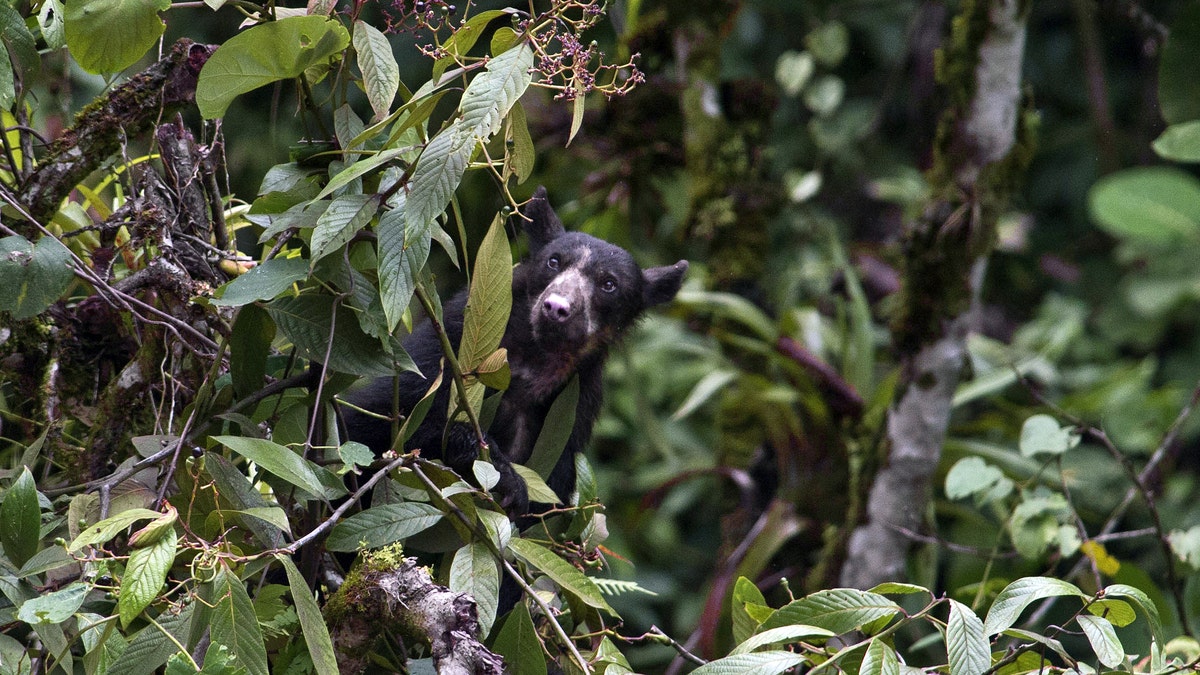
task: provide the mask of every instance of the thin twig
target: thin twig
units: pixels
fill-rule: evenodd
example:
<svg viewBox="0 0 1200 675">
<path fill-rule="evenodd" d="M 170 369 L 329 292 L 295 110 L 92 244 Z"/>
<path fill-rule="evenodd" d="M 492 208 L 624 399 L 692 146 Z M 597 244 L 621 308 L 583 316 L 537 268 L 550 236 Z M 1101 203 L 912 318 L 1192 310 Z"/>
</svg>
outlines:
<svg viewBox="0 0 1200 675">
<path fill-rule="evenodd" d="M 302 537 L 293 541 L 289 546 L 270 552 L 271 554 L 280 553 L 293 554 L 302 547 L 319 537 L 327 530 L 333 527 L 348 510 L 357 503 L 379 482 L 385 478 L 396 468 L 414 459 L 414 455 L 405 455 L 392 461 L 381 470 L 377 472 L 342 504 L 327 518 L 311 531 Z"/>
</svg>

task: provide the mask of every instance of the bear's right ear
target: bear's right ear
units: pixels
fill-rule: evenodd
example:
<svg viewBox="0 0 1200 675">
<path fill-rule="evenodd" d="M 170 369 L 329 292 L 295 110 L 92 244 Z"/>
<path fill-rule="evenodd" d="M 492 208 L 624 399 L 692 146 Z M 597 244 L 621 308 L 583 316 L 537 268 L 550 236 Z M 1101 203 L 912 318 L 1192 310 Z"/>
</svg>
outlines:
<svg viewBox="0 0 1200 675">
<path fill-rule="evenodd" d="M 522 209 L 522 214 L 531 220 L 522 220 L 524 228 L 529 238 L 529 251 L 531 255 L 535 254 L 544 246 L 557 237 L 565 233 L 565 229 L 562 223 L 550 205 L 544 186 L 539 186 L 531 199 Z"/>
</svg>

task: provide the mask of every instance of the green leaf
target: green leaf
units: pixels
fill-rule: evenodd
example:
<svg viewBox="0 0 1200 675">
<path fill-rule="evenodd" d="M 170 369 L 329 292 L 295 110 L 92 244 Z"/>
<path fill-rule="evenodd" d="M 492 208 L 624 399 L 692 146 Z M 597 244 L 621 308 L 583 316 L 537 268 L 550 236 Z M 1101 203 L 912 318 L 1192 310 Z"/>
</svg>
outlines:
<svg viewBox="0 0 1200 675">
<path fill-rule="evenodd" d="M 716 369 L 706 373 L 691 390 L 684 401 L 672 415 L 671 419 L 676 421 L 685 418 L 721 391 L 739 375 L 736 371 L 727 369 Z"/>
<path fill-rule="evenodd" d="M 42 624 L 60 624 L 68 620 L 81 606 L 90 588 L 87 584 L 75 582 L 60 590 L 37 596 L 22 603 L 16 615 L 19 620 L 33 625 Z"/>
<path fill-rule="evenodd" d="M 112 73 L 120 71 L 136 62 L 153 47 L 165 30 L 165 25 L 157 13 L 170 8 L 170 0 L 75 0 L 68 3 L 65 10 L 64 36 L 71 54 L 81 67 L 92 73 Z"/>
<path fill-rule="evenodd" d="M 188 603 L 177 613 L 166 612 L 157 618 L 157 625 L 150 625 L 137 632 L 109 668 L 108 675 L 141 675 L 154 672 L 167 661 L 171 655 L 177 653 L 179 644 L 187 644 L 196 603 Z"/>
<path fill-rule="evenodd" d="M 763 623 L 762 629 L 769 629 L 791 624 L 805 624 L 827 629 L 837 633 L 843 633 L 858 629 L 864 625 L 882 619 L 892 617 L 901 612 L 900 607 L 882 595 L 858 590 L 845 588 L 824 590 L 796 600 L 779 609 Z"/>
<path fill-rule="evenodd" d="M 1113 584 L 1104 589 L 1104 598 L 1126 598 L 1133 602 L 1146 616 L 1150 624 L 1151 633 L 1157 643 L 1163 644 L 1162 625 L 1158 609 L 1153 600 L 1143 591 L 1136 587 L 1125 584 Z"/>
<path fill-rule="evenodd" d="M 47 236 L 32 244 L 21 236 L 15 235 L 0 239 L 0 311 L 12 312 L 14 319 L 25 319 L 38 315 L 59 298 L 68 288 L 74 277 L 70 264 L 72 260 L 70 251 L 55 238 Z"/>
<path fill-rule="evenodd" d="M 572 377 L 563 390 L 555 399 L 548 412 L 529 459 L 525 464 L 547 479 L 556 465 L 564 450 L 574 427 L 579 397 L 579 386 L 578 377 Z"/>
<path fill-rule="evenodd" d="M 1152 144 L 1154 150 L 1162 158 L 1179 162 L 1200 162 L 1200 119 L 1169 125 L 1158 138 Z"/>
<path fill-rule="evenodd" d="M 1003 472 L 998 468 L 989 464 L 979 457 L 969 456 L 961 459 L 953 465 L 947 473 L 945 481 L 945 491 L 947 498 L 954 500 L 960 499 L 973 495 L 985 495 L 1005 478 Z"/>
<path fill-rule="evenodd" d="M 257 507 L 243 509 L 236 509 L 222 512 L 244 515 L 267 523 L 282 532 L 290 534 L 290 523 L 285 512 L 280 507 L 273 506 Z"/>
<path fill-rule="evenodd" d="M 808 639 L 822 639 L 834 637 L 835 633 L 818 627 L 803 625 L 788 625 L 755 634 L 743 641 L 729 653 L 734 654 L 750 653 L 761 647 L 774 644 L 787 643 Z"/>
<path fill-rule="evenodd" d="M 378 238 L 380 295 L 389 331 L 395 330 L 410 303 L 415 290 L 416 278 L 428 258 L 431 244 L 430 235 L 432 220 L 416 228 L 407 228 L 405 209 L 401 206 L 385 212 L 380 218 L 376 229 Z"/>
<path fill-rule="evenodd" d="M 1092 647 L 1100 663 L 1109 668 L 1116 668 L 1125 660 L 1125 652 L 1112 624 L 1106 619 L 1088 614 L 1080 614 L 1075 617 Z"/>
<path fill-rule="evenodd" d="M 922 586 L 914 584 L 898 582 L 885 582 L 866 590 L 873 593 L 904 595 L 923 593 L 932 595 L 930 590 Z"/>
<path fill-rule="evenodd" d="M 1136 621 L 1136 613 L 1131 605 L 1125 601 L 1114 599 L 1100 599 L 1088 604 L 1087 609 L 1091 614 L 1104 618 L 1117 627 L 1124 627 Z"/>
<path fill-rule="evenodd" d="M 167 575 L 175 560 L 177 537 L 173 528 L 169 528 L 163 536 L 149 546 L 133 549 L 130 553 L 124 576 L 121 581 L 120 595 L 118 601 L 118 611 L 122 627 L 126 627 L 156 598 L 166 582 Z"/>
<path fill-rule="evenodd" d="M 1185 3 L 1179 10 L 1160 53 L 1158 83 L 1158 95 L 1162 116 L 1170 125 L 1200 118 L 1200 83 L 1195 76 L 1195 59 L 1200 50 L 1200 7 L 1194 3 Z"/>
<path fill-rule="evenodd" d="M 546 483 L 542 476 L 535 471 L 523 465 L 513 463 L 512 468 L 525 483 L 530 501 L 551 504 L 558 503 L 558 497 Z"/>
<path fill-rule="evenodd" d="M 500 571 L 496 560 L 487 546 L 481 542 L 474 542 L 459 549 L 455 554 L 451 563 L 449 575 L 449 588 L 453 591 L 466 593 L 475 598 L 481 634 L 487 636 L 496 617 L 499 602 Z"/>
<path fill-rule="evenodd" d="M 460 103 L 461 119 L 460 133 L 485 142 L 500 130 L 503 119 L 532 82 L 531 68 L 534 64 L 533 50 L 527 42 L 522 42 L 515 47 L 492 57 L 488 62 L 485 70 L 473 79 L 464 92 Z"/>
<path fill-rule="evenodd" d="M 1030 603 L 1049 597 L 1064 596 L 1087 597 L 1082 591 L 1072 584 L 1058 579 L 1046 577 L 1028 577 L 1014 581 L 1001 591 L 992 604 L 984 623 L 985 635 L 989 636 L 997 634 L 1015 624 L 1021 613 Z"/>
<path fill-rule="evenodd" d="M 242 581 L 221 561 L 208 588 L 210 594 L 208 600 L 212 606 L 210 632 L 212 645 L 224 645 L 246 669 L 250 675 L 269 675 L 264 639 L 250 598 Z"/>
<path fill-rule="evenodd" d="M 442 513 L 431 505 L 418 502 L 402 502 L 377 506 L 365 510 L 335 525 L 326 542 L 326 548 L 331 551 L 346 552 L 357 551 L 362 544 L 367 548 L 376 548 L 405 539 L 432 526 L 442 518 Z"/>
<path fill-rule="evenodd" d="M 859 670 L 859 675 L 900 675 L 900 664 L 894 649 L 881 639 L 873 639 L 868 646 Z"/>
<path fill-rule="evenodd" d="M 275 334 L 275 326 L 266 311 L 253 303 L 242 307 L 238 312 L 234 322 L 229 340 L 230 358 L 229 370 L 235 395 L 240 399 L 259 391 L 264 385 L 267 361 Z"/>
<path fill-rule="evenodd" d="M 547 548 L 528 539 L 514 538 L 509 542 L 509 549 L 528 564 L 544 573 L 565 590 L 573 594 L 589 606 L 606 612 L 613 616 L 617 616 L 615 612 L 604 599 L 593 581 L 569 563 Z"/>
<path fill-rule="evenodd" d="M 1167 534 L 1167 538 L 1171 549 L 1177 558 L 1193 568 L 1200 568 L 1200 525 L 1184 530 L 1173 530 Z"/>
<path fill-rule="evenodd" d="M 14 60 L 17 72 L 21 72 L 23 79 L 29 79 L 40 70 L 40 58 L 37 51 L 35 40 L 20 13 L 7 5 L 0 5 L 0 38 L 7 49 L 0 49 L 0 109 L 11 110 L 16 101 L 16 94 L 14 72 Z"/>
<path fill-rule="evenodd" d="M 775 675 L 782 673 L 788 669 L 805 663 L 807 659 L 801 655 L 784 651 L 769 651 L 732 655 L 712 661 L 692 671 L 692 675 Z"/>
<path fill-rule="evenodd" d="M 1046 646 L 1057 654 L 1068 664 L 1075 666 L 1075 661 L 1066 650 L 1061 642 L 1055 639 L 1046 637 L 1034 631 L 1011 628 L 1002 631 L 1003 635 L 1029 641 Z"/>
<path fill-rule="evenodd" d="M 983 623 L 969 607 L 951 599 L 949 615 L 945 635 L 950 675 L 981 675 L 991 666 L 991 652 L 989 642 L 984 633 Z"/>
<path fill-rule="evenodd" d="M 323 615 L 304 578 L 290 557 L 277 553 L 276 558 L 283 566 L 287 575 L 293 601 L 301 626 L 307 648 L 315 670 L 318 675 L 337 675 L 339 671 L 332 642 Z"/>
<path fill-rule="evenodd" d="M 196 103 L 206 120 L 223 116 L 232 100 L 239 95 L 279 80 L 298 77 L 311 66 L 323 63 L 346 48 L 351 40 L 346 28 L 337 20 L 314 15 L 290 17 L 252 27 L 223 43 L 206 62 L 200 74 L 196 91 Z"/>
<path fill-rule="evenodd" d="M 473 276 L 464 313 L 463 329 L 458 358 L 461 369 L 465 372 L 476 370 L 484 360 L 498 348 L 506 328 L 512 304 L 512 257 L 502 218 L 497 214 L 482 242 L 476 257 Z"/>
<path fill-rule="evenodd" d="M 309 262 L 301 258 L 274 258 L 259 264 L 221 287 L 220 297 L 212 300 L 213 304 L 224 306 L 242 306 L 259 300 L 271 300 L 281 293 L 292 288 L 293 284 L 308 277 Z"/>
<path fill-rule="evenodd" d="M 1022 455 L 1030 457 L 1040 454 L 1060 455 L 1079 444 L 1080 439 L 1079 435 L 1074 433 L 1070 427 L 1061 427 L 1053 417 L 1039 414 L 1026 419 L 1022 427 L 1019 444 Z"/>
<path fill-rule="evenodd" d="M 1188 174 L 1170 167 L 1141 167 L 1121 171 L 1102 178 L 1089 191 L 1089 209 L 1091 216 L 1101 228 L 1113 235 L 1141 245 L 1160 248 L 1195 239 L 1200 232 L 1200 181 Z"/>
<path fill-rule="evenodd" d="M 494 645 L 495 651 L 505 657 L 506 672 L 534 675 L 547 675 L 547 666 L 540 640 L 526 604 L 521 602 L 512 610 L 496 638 Z"/>
<path fill-rule="evenodd" d="M 329 182 L 317 195 L 314 199 L 321 199 L 332 194 L 338 189 L 398 158 L 406 152 L 410 152 L 412 148 L 394 148 L 375 153 L 350 165 L 336 174 Z"/>
<path fill-rule="evenodd" d="M 830 21 L 811 31 L 804 38 L 805 45 L 810 53 L 822 64 L 831 68 L 838 65 L 845 57 L 849 49 L 849 33 L 845 25 L 837 21 Z"/>
<path fill-rule="evenodd" d="M 4 493 L 4 500 L 0 507 L 0 542 L 5 554 L 15 567 L 19 568 L 38 551 L 40 540 L 41 514 L 36 485 L 28 467 L 22 467 L 21 473 L 13 483 Z"/>
<path fill-rule="evenodd" d="M 318 471 L 325 471 L 290 449 L 265 439 L 231 436 L 214 436 L 213 440 L 229 448 L 236 453 L 255 463 L 262 469 L 314 496 L 332 499 L 341 496 L 344 492 L 339 493 L 325 486 L 318 476 Z"/>
<path fill-rule="evenodd" d="M 357 53 L 358 65 L 363 77 L 363 84 L 370 104 L 375 114 L 374 119 L 379 120 L 387 117 L 400 84 L 400 75 L 398 65 L 387 37 L 375 27 L 358 19 L 353 25 L 353 44 Z"/>
<path fill-rule="evenodd" d="M 1070 512 L 1070 506 L 1061 494 L 1050 494 L 1043 496 L 1029 496 L 1013 510 L 1009 525 L 1010 533 L 1014 546 L 1023 557 L 1032 560 L 1041 556 L 1052 543 L 1059 541 L 1061 521 L 1067 517 Z"/>
<path fill-rule="evenodd" d="M 576 90 L 573 105 L 572 120 L 566 145 L 569 146 L 571 142 L 581 128 L 582 123 L 585 110 L 586 95 L 582 92 Z"/>
<path fill-rule="evenodd" d="M 162 514 L 156 511 L 142 508 L 134 508 L 122 512 L 105 519 L 94 525 L 89 526 L 81 532 L 69 546 L 68 551 L 72 553 L 76 553 L 86 546 L 105 543 L 137 521 L 145 519 L 158 519 Z"/>
<path fill-rule="evenodd" d="M 762 593 L 752 580 L 740 575 L 735 583 L 731 598 L 731 619 L 734 641 L 740 644 L 756 632 L 760 622 L 747 612 L 747 605 L 766 606 L 766 601 Z"/>
<path fill-rule="evenodd" d="M 379 207 L 379 199 L 374 195 L 343 195 L 333 199 L 331 204 L 317 220 L 311 239 L 312 258 L 310 266 L 315 267 L 318 261 L 344 246 L 364 227 L 371 221 Z"/>
<path fill-rule="evenodd" d="M 434 220 L 442 213 L 462 179 L 476 145 L 474 138 L 460 132 L 460 123 L 456 121 L 431 139 L 422 153 L 413 172 L 410 191 L 405 209 L 406 231 L 417 233 L 430 230 Z"/>
<path fill-rule="evenodd" d="M 523 184 L 532 173 L 536 163 L 536 150 L 529 131 L 526 115 L 522 105 L 518 102 L 513 105 L 509 115 L 510 136 L 513 142 L 511 154 L 513 172 L 517 178 L 518 184 Z"/>
<path fill-rule="evenodd" d="M 65 8 L 61 0 L 46 0 L 38 11 L 38 20 L 42 35 L 46 42 L 47 47 L 51 50 L 58 50 L 66 46 L 65 33 Z"/>
<path fill-rule="evenodd" d="M 396 364 L 383 352 L 378 340 L 367 335 L 362 331 L 351 308 L 342 306 L 338 309 L 336 325 L 332 333 L 332 349 L 328 349 L 328 367 L 336 371 L 361 376 L 379 376 L 392 375 L 398 370 L 416 370 L 414 365 L 397 343 L 393 347 Z M 333 318 L 333 298 L 327 295 L 306 294 L 298 296 L 278 298 L 265 307 L 279 329 L 306 358 L 319 362 L 325 361 L 328 346 L 331 341 L 330 323 Z"/>
</svg>

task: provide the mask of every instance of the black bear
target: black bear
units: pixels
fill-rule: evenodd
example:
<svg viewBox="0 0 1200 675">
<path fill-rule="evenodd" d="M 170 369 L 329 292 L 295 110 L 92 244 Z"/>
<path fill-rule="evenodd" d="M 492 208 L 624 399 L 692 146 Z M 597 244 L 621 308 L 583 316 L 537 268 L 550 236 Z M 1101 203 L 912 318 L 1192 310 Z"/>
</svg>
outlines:
<svg viewBox="0 0 1200 675">
<path fill-rule="evenodd" d="M 647 308 L 670 301 L 678 292 L 689 263 L 681 260 L 673 265 L 642 270 L 627 250 L 583 233 L 567 233 L 547 199 L 544 187 L 522 209 L 530 256 L 513 270 L 512 309 L 501 345 L 506 348 L 512 377 L 487 434 L 491 460 L 501 475 L 494 492 L 511 516 L 528 511 L 528 491 L 510 464 L 527 461 L 552 403 L 573 375 L 578 375 L 579 397 L 574 426 L 566 446 L 547 483 L 565 504 L 576 483 L 574 455 L 587 445 L 602 402 L 602 369 L 609 349 Z M 479 455 L 478 438 L 467 425 L 457 423 L 446 429 L 448 404 L 453 382 L 447 375 L 421 425 L 405 447 L 421 449 L 424 457 L 441 457 L 445 463 L 466 478 L 472 475 L 471 466 Z M 443 352 L 434 328 L 426 320 L 402 343 L 422 373 L 437 373 Z M 391 447 L 391 424 L 347 409 L 345 419 L 349 437 L 380 453 Z M 393 379 L 385 376 L 346 397 L 355 406 L 388 415 L 393 408 Z M 407 415 L 427 390 L 428 382 L 414 373 L 399 375 L 399 413 Z M 465 290 L 445 304 L 442 323 L 456 350 L 462 336 Z"/>
</svg>

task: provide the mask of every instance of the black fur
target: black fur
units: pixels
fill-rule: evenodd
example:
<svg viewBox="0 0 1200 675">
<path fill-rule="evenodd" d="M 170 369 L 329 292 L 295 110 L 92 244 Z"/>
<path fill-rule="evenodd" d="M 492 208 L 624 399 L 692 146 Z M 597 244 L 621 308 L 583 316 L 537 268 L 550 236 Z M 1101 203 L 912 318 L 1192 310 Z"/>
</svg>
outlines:
<svg viewBox="0 0 1200 675">
<path fill-rule="evenodd" d="M 588 442 L 601 405 L 601 373 L 609 349 L 647 308 L 670 301 L 680 288 L 687 262 L 642 271 L 626 250 L 583 233 L 567 233 L 548 202 L 542 187 L 522 210 L 529 220 L 519 219 L 529 238 L 530 257 L 514 269 L 512 309 L 502 344 L 507 349 L 512 378 L 487 435 L 491 458 L 502 478 L 494 491 L 511 515 L 528 511 L 527 489 L 510 464 L 527 462 L 548 410 L 572 375 L 578 375 L 580 392 L 574 427 L 563 453 L 547 482 L 563 503 L 568 501 L 576 483 L 574 457 Z M 447 411 L 453 383 L 447 374 L 427 415 L 405 448 L 420 448 L 425 457 L 439 457 L 459 474 L 470 479 L 472 462 L 480 455 L 476 436 L 466 424 L 455 424 L 446 431 Z M 422 374 L 436 374 L 443 351 L 432 325 L 426 320 L 403 343 Z M 345 418 L 349 437 L 381 453 L 391 446 L 391 424 L 346 409 Z M 380 378 L 347 397 L 354 405 L 385 414 L 392 412 L 393 378 Z M 399 412 L 408 414 L 427 390 L 429 382 L 410 372 L 399 375 Z M 463 330 L 464 291 L 446 303 L 443 312 L 445 328 L 456 350 Z"/>
</svg>

